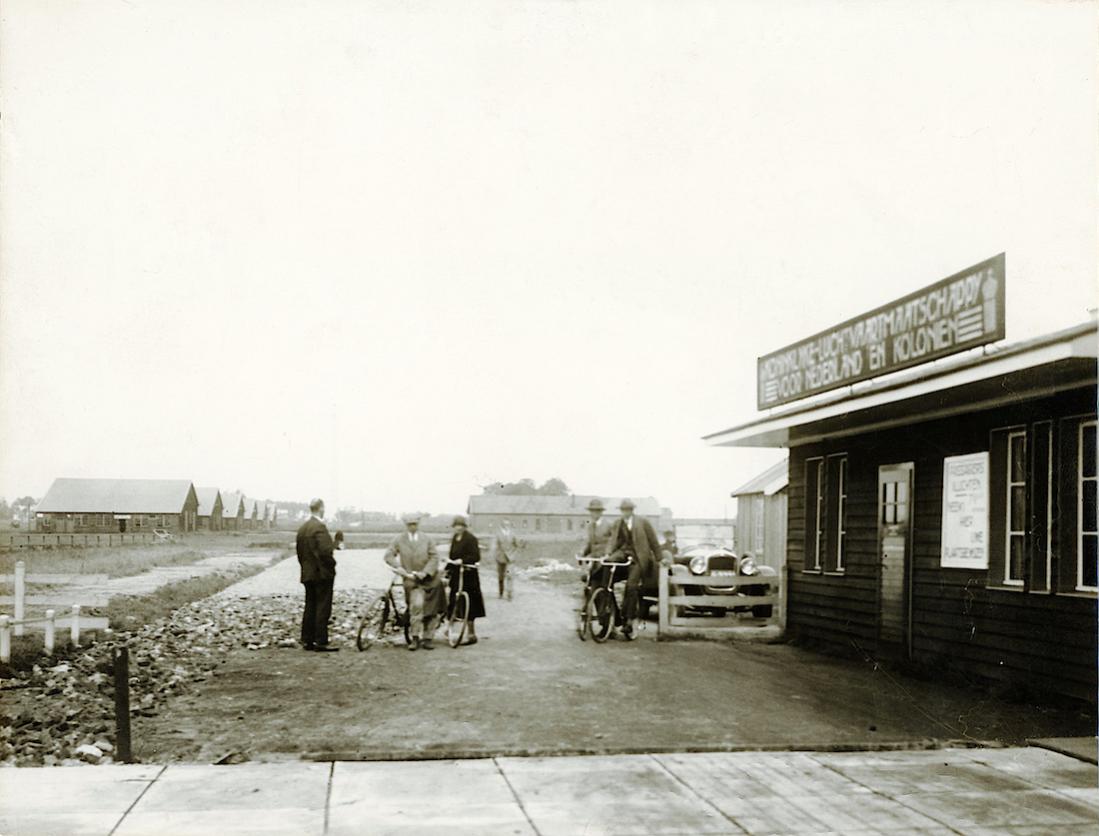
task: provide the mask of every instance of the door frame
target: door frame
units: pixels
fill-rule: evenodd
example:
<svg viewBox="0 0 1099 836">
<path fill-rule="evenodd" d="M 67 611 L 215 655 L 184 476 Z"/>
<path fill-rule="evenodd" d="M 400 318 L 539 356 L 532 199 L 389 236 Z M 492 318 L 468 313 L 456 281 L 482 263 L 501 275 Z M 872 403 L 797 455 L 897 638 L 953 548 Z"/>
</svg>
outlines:
<svg viewBox="0 0 1099 836">
<path fill-rule="evenodd" d="M 915 508 L 915 462 L 906 461 L 878 465 L 876 498 L 878 574 L 877 596 L 878 614 L 878 641 L 881 642 L 882 568 L 883 554 L 883 539 L 885 535 L 886 525 L 883 516 L 883 471 L 896 470 L 908 471 L 908 501 L 903 574 L 902 618 L 904 633 L 901 643 L 907 659 L 912 659 L 913 583 Z"/>
</svg>

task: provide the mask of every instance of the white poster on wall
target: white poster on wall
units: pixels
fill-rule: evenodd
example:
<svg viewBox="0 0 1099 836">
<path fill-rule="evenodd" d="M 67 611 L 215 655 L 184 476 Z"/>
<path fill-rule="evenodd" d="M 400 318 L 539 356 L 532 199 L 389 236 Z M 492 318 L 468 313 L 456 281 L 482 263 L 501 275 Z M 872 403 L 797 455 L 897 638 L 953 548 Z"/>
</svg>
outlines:
<svg viewBox="0 0 1099 836">
<path fill-rule="evenodd" d="M 944 462 L 941 567 L 948 568 L 987 569 L 989 560 L 988 543 L 989 513 L 989 453 L 982 452 L 948 458 Z"/>
</svg>

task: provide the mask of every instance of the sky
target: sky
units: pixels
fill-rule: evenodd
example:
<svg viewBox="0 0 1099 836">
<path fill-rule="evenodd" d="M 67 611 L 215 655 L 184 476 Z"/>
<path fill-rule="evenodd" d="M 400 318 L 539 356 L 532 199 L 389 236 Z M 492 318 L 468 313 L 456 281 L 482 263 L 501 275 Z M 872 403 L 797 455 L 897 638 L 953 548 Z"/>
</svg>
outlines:
<svg viewBox="0 0 1099 836">
<path fill-rule="evenodd" d="M 656 496 L 680 517 L 733 514 L 729 491 L 782 457 L 782 451 L 709 448 L 700 437 L 755 418 L 755 358 L 995 255 L 1007 252 L 1007 339 L 1019 340 L 1087 320 L 1097 289 L 1096 3 L 1086 2 L 526 2 L 53 2 L 6 0 L 0 18 L 0 496 L 42 495 L 56 476 L 178 478 L 275 499 L 325 498 L 329 506 L 452 513 L 489 481 L 562 477 L 576 493 Z"/>
</svg>

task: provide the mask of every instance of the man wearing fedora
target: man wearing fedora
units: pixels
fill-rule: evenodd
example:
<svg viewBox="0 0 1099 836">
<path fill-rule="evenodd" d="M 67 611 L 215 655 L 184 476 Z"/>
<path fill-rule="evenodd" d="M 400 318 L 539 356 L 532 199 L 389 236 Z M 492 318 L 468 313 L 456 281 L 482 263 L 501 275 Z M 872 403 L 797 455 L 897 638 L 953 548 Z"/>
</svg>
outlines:
<svg viewBox="0 0 1099 836">
<path fill-rule="evenodd" d="M 384 560 L 401 576 L 410 618 L 410 641 L 407 649 L 414 651 L 421 647 L 426 650 L 433 650 L 433 638 L 445 605 L 446 592 L 440 576 L 436 546 L 431 538 L 418 530 L 419 515 L 405 515 L 406 530 L 393 541 L 385 553 Z"/>
<path fill-rule="evenodd" d="M 587 507 L 589 518 L 587 525 L 587 538 L 585 546 L 581 554 L 586 557 L 603 558 L 608 554 L 612 525 L 604 516 L 605 506 L 601 500 L 597 497 L 591 499 Z M 584 578 L 585 590 L 585 605 L 588 591 L 601 585 L 605 582 L 604 572 L 609 571 L 607 567 L 592 565 L 588 578 Z"/>
<path fill-rule="evenodd" d="M 627 557 L 632 559 L 627 575 L 623 609 L 624 631 L 627 637 L 632 637 L 632 621 L 637 618 L 640 606 L 640 589 L 643 579 L 651 576 L 662 561 L 661 545 L 654 528 L 648 520 L 634 516 L 635 504 L 627 498 L 620 502 L 621 518 L 612 525 L 609 543 L 612 560 L 619 561 Z"/>
</svg>

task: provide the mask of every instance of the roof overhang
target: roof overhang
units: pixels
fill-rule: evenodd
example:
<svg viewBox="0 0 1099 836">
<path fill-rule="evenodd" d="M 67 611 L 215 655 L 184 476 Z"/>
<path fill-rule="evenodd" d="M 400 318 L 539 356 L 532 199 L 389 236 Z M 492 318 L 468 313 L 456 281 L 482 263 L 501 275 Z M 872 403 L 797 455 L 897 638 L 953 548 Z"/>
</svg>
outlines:
<svg viewBox="0 0 1099 836">
<path fill-rule="evenodd" d="M 755 421 L 704 437 L 710 446 L 751 447 L 792 447 L 829 438 L 836 438 L 988 409 L 1026 399 L 1037 398 L 1080 387 L 1096 385 L 1097 325 L 1093 322 L 1041 338 L 948 363 L 920 368 L 897 379 L 873 383 L 857 392 L 771 414 Z"/>
</svg>

